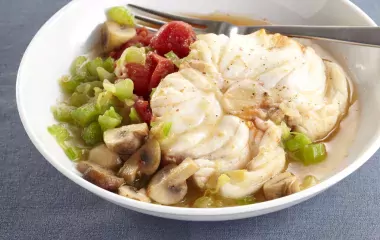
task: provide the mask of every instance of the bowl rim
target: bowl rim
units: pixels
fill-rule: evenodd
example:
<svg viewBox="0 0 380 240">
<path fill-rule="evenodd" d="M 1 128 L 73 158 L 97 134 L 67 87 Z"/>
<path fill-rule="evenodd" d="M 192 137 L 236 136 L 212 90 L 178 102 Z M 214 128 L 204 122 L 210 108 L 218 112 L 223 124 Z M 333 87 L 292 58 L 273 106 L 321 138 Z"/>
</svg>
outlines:
<svg viewBox="0 0 380 240">
<path fill-rule="evenodd" d="M 85 0 L 76 0 L 68 3 L 59 10 L 46 22 L 42 26 L 35 35 L 24 52 L 18 71 L 16 83 L 16 99 L 18 111 L 21 121 L 28 136 L 34 145 L 44 158 L 60 172 L 75 183 L 98 196 L 125 207 L 145 213 L 154 212 L 158 214 L 164 214 L 190 216 L 224 216 L 259 211 L 269 211 L 284 206 L 289 206 L 303 201 L 323 191 L 342 180 L 360 167 L 377 151 L 380 146 L 380 136 L 377 136 L 368 149 L 355 161 L 339 172 L 322 182 L 310 188 L 292 195 L 269 201 L 250 205 L 219 208 L 190 208 L 167 206 L 142 202 L 124 197 L 105 190 L 87 181 L 73 171 L 64 167 L 60 162 L 52 160 L 54 157 L 43 147 L 43 143 L 34 131 L 27 118 L 23 104 L 23 97 L 20 93 L 20 89 L 23 81 L 21 77 L 24 67 L 25 58 L 34 44 L 41 36 L 44 32 L 49 30 L 59 18 L 61 18 L 66 11 Z M 369 26 L 378 26 L 365 12 L 349 0 L 342 0 L 342 3 L 347 5 L 366 21 Z"/>
</svg>

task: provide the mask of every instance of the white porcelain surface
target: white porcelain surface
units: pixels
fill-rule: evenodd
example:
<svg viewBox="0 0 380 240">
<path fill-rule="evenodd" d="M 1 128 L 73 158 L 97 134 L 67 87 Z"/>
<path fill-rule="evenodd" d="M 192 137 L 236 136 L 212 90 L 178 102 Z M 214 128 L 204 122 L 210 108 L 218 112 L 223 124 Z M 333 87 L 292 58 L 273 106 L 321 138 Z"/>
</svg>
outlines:
<svg viewBox="0 0 380 240">
<path fill-rule="evenodd" d="M 122 0 L 77 0 L 70 3 L 54 15 L 41 29 L 34 38 L 25 53 L 20 66 L 17 81 L 17 101 L 19 113 L 25 128 L 31 140 L 44 157 L 57 169 L 76 183 L 103 198 L 124 207 L 151 215 L 174 219 L 200 221 L 213 221 L 237 219 L 256 216 L 283 209 L 301 202 L 323 191 L 344 178 L 361 166 L 373 155 L 380 145 L 380 94 L 380 67 L 380 50 L 361 47 L 355 47 L 335 44 L 323 44 L 350 72 L 351 76 L 356 83 L 361 109 L 359 128 L 357 138 L 350 150 L 345 166 L 320 184 L 302 192 L 280 199 L 252 205 L 219 209 L 196 209 L 161 206 L 140 202 L 122 197 L 102 189 L 82 179 L 76 170 L 74 164 L 68 160 L 53 138 L 47 131 L 47 126 L 53 124 L 54 120 L 50 111 L 50 107 L 55 104 L 60 95 L 57 80 L 60 76 L 66 73 L 71 62 L 76 56 L 85 53 L 96 39 L 96 34 L 92 34 L 95 28 L 105 20 L 104 11 L 108 7 L 133 2 L 153 8 L 175 12 L 198 13 L 211 13 L 217 11 L 227 13 L 249 16 L 253 18 L 265 18 L 274 23 L 289 24 L 350 25 L 376 25 L 373 21 L 352 3 L 344 0 L 321 0 L 315 1 L 283 0 L 235 0 L 232 5 L 230 0 L 207 1 L 201 0 L 136 0 L 132 1 Z"/>
</svg>

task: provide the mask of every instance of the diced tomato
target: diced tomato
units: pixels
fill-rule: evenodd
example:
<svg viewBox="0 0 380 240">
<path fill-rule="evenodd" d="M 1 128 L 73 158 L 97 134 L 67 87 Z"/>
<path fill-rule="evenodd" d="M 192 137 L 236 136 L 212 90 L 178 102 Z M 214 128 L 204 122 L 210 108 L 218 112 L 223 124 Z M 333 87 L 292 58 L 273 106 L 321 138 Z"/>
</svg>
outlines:
<svg viewBox="0 0 380 240">
<path fill-rule="evenodd" d="M 127 63 L 126 66 L 127 75 L 134 83 L 134 93 L 140 96 L 145 96 L 149 95 L 150 89 L 150 84 L 152 73 L 152 69 L 150 64 L 143 65 L 135 63 Z"/>
<path fill-rule="evenodd" d="M 158 32 L 151 40 L 151 47 L 156 50 L 158 54 L 163 55 L 171 51 L 181 58 L 185 57 L 189 54 L 190 50 L 190 46 L 196 39 L 196 35 L 191 25 L 184 22 L 178 21 L 173 21 L 164 25 L 160 28 Z"/>
<path fill-rule="evenodd" d="M 152 66 L 154 69 L 151 78 L 149 86 L 149 91 L 153 90 L 151 89 L 157 87 L 161 80 L 169 74 L 174 72 L 175 71 L 175 67 L 173 63 L 169 60 L 155 53 L 151 53 L 147 56 L 150 58 Z"/>
<path fill-rule="evenodd" d="M 150 32 L 145 28 L 144 27 L 142 28 L 136 28 L 136 36 L 127 42 L 123 44 L 120 48 L 110 53 L 110 56 L 115 59 L 119 59 L 121 55 L 125 49 L 131 46 L 141 45 L 142 46 L 147 46 L 150 44 L 152 37 L 153 39 L 154 34 Z"/>
<path fill-rule="evenodd" d="M 147 101 L 141 100 L 143 99 L 139 99 L 135 102 L 134 106 L 142 121 L 143 121 L 149 124 L 152 118 L 152 113 L 149 102 Z"/>
</svg>

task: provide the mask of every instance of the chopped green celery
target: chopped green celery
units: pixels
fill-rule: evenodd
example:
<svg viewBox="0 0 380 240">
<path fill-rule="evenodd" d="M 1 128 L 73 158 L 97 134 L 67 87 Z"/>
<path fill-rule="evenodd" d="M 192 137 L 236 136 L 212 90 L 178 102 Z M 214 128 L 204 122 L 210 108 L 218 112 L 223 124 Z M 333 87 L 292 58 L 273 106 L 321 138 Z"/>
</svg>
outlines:
<svg viewBox="0 0 380 240">
<path fill-rule="evenodd" d="M 306 146 L 302 149 L 303 157 L 303 163 L 306 165 L 316 164 L 321 162 L 325 160 L 327 156 L 327 154 L 325 146 L 323 143 L 318 143 L 314 144 L 311 144 Z"/>
<path fill-rule="evenodd" d="M 150 97 L 151 99 L 156 90 L 156 88 L 152 88 L 150 95 Z"/>
<path fill-rule="evenodd" d="M 193 207 L 198 208 L 210 208 L 214 207 L 214 202 L 213 198 L 206 196 L 202 196 L 204 197 L 201 197 L 195 200 L 194 205 L 193 203 Z"/>
<path fill-rule="evenodd" d="M 81 148 L 74 146 L 67 146 L 67 144 L 65 148 L 63 148 L 63 149 L 66 155 L 69 159 L 73 161 L 77 161 L 77 160 L 81 159 L 81 158 L 83 154 L 83 150 Z"/>
<path fill-rule="evenodd" d="M 111 108 L 104 113 L 104 114 L 99 116 L 98 121 L 100 125 L 102 130 L 104 131 L 115 128 L 120 125 L 122 121 L 122 117 L 115 111 L 114 107 L 109 107 Z"/>
<path fill-rule="evenodd" d="M 171 130 L 172 124 L 172 122 L 165 122 L 162 127 L 163 136 L 166 138 L 167 137 L 168 137 Z"/>
<path fill-rule="evenodd" d="M 78 76 L 85 77 L 86 75 L 86 71 L 83 67 L 84 64 L 87 60 L 88 59 L 84 56 L 79 56 L 73 61 L 70 68 L 70 72 L 72 76 Z"/>
<path fill-rule="evenodd" d="M 90 61 L 86 64 L 87 70 L 91 76 L 93 76 L 97 77 L 98 75 L 97 68 L 99 67 L 103 67 L 103 60 L 99 57 L 96 58 Z"/>
<path fill-rule="evenodd" d="M 65 141 L 69 139 L 70 135 L 67 129 L 61 124 L 55 124 L 49 127 L 48 128 L 48 132 L 55 137 L 57 141 L 60 145 L 65 142 Z"/>
<path fill-rule="evenodd" d="M 90 101 L 91 98 L 86 94 L 82 93 L 74 92 L 69 99 L 69 104 L 72 106 L 79 107 L 83 105 L 89 101 Z"/>
<path fill-rule="evenodd" d="M 236 200 L 236 204 L 239 205 L 247 205 L 256 203 L 256 199 L 252 196 L 247 196 L 243 198 L 241 198 Z"/>
<path fill-rule="evenodd" d="M 96 98 L 100 95 L 99 94 L 103 92 L 103 89 L 98 87 L 94 87 L 93 89 L 94 93 L 94 97 Z"/>
<path fill-rule="evenodd" d="M 115 62 L 113 58 L 109 57 L 105 60 L 104 60 L 103 64 L 103 68 L 110 73 L 113 73 L 115 69 Z"/>
<path fill-rule="evenodd" d="M 291 132 L 290 132 L 291 130 L 286 124 L 285 122 L 281 122 L 280 126 L 282 130 L 282 140 L 288 140 L 291 136 Z"/>
<path fill-rule="evenodd" d="M 107 91 L 103 91 L 97 96 L 96 101 L 96 107 L 101 114 L 102 114 L 112 106 L 115 106 L 116 104 L 115 98 L 112 93 Z"/>
<path fill-rule="evenodd" d="M 102 141 L 103 139 L 103 133 L 101 129 L 100 125 L 98 122 L 94 122 L 92 123 L 83 129 L 82 135 L 82 139 L 84 140 L 87 145 L 94 145 Z"/>
<path fill-rule="evenodd" d="M 106 80 L 104 80 L 103 85 L 104 89 L 112 93 L 119 99 L 122 101 L 126 99 L 131 99 L 133 96 L 134 85 L 132 80 L 128 79 L 124 79 L 119 81 L 114 84 L 113 84 Z"/>
<path fill-rule="evenodd" d="M 117 61 L 119 66 L 123 66 L 128 63 L 135 63 L 143 65 L 145 65 L 146 61 L 146 57 L 145 48 L 143 47 L 139 48 L 134 46 L 132 46 L 125 49 L 122 54 L 118 61 Z"/>
<path fill-rule="evenodd" d="M 115 74 L 109 72 L 102 67 L 97 67 L 97 71 L 98 77 L 100 81 L 104 81 L 106 79 L 112 82 L 114 81 L 116 76 L 115 75 Z"/>
<path fill-rule="evenodd" d="M 87 103 L 83 105 L 72 111 L 71 115 L 75 123 L 80 126 L 84 127 L 88 125 L 92 122 L 96 121 L 97 117 L 99 116 L 99 112 L 96 107 L 94 103 Z"/>
<path fill-rule="evenodd" d="M 130 110 L 129 119 L 130 117 L 131 122 L 135 124 L 136 123 L 140 123 L 142 122 L 135 108 L 133 106 Z"/>
<path fill-rule="evenodd" d="M 68 77 L 70 76 L 62 76 L 64 77 L 60 78 L 59 83 L 60 86 L 63 91 L 63 92 L 71 94 L 72 93 L 75 91 L 76 87 L 80 85 L 84 80 L 84 78 L 80 76 Z"/>
<path fill-rule="evenodd" d="M 103 83 L 100 81 L 91 81 L 93 82 L 88 82 L 80 84 L 76 89 L 77 92 L 80 93 L 86 94 L 89 97 L 94 97 L 95 95 L 94 87 L 95 88 L 101 88 L 103 87 Z"/>
<path fill-rule="evenodd" d="M 70 123 L 72 120 L 71 114 L 76 108 L 63 103 L 60 103 L 60 104 L 51 108 L 54 118 L 58 121 Z"/>
<path fill-rule="evenodd" d="M 309 175 L 307 176 L 303 179 L 302 185 L 301 183 L 300 188 L 302 190 L 304 190 L 313 186 L 317 184 L 318 183 L 318 179 L 315 177 L 311 175 Z"/>
<path fill-rule="evenodd" d="M 302 133 L 290 133 L 296 136 L 293 136 L 295 137 L 289 139 L 284 142 L 284 145 L 287 151 L 294 152 L 298 150 L 311 143 L 313 142 L 304 134 Z"/>
<path fill-rule="evenodd" d="M 116 6 L 118 7 L 113 7 L 108 10 L 107 13 L 108 18 L 113 21 L 121 25 L 125 25 L 134 26 L 135 24 L 135 19 L 133 14 L 126 8 L 122 6 Z"/>
<path fill-rule="evenodd" d="M 180 58 L 172 51 L 171 51 L 166 54 L 165 55 L 166 58 L 173 62 L 173 64 L 177 66 L 179 68 L 182 62 Z"/>
</svg>

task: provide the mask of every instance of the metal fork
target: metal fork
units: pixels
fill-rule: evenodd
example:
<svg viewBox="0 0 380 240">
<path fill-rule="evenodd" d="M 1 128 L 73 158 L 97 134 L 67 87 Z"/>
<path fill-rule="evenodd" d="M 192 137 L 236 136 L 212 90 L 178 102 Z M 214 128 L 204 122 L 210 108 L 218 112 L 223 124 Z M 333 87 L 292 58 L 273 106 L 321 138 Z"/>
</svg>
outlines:
<svg viewBox="0 0 380 240">
<path fill-rule="evenodd" d="M 136 24 L 141 27 L 143 26 L 152 31 L 157 31 L 159 27 L 173 20 L 186 22 L 192 25 L 197 33 L 207 33 L 224 34 L 228 36 L 235 34 L 248 34 L 264 28 L 269 32 L 276 33 L 280 33 L 288 36 L 305 38 L 324 39 L 360 45 L 376 47 L 380 47 L 380 27 L 342 26 L 326 26 L 294 25 L 269 25 L 247 26 L 238 26 L 225 22 L 199 19 L 181 16 L 150 9 L 132 4 L 126 5 L 130 8 L 139 11 L 134 11 L 135 17 L 138 20 L 156 26 L 157 28 L 146 26 L 142 24 Z M 167 19 L 167 22 L 156 17 Z"/>
</svg>

